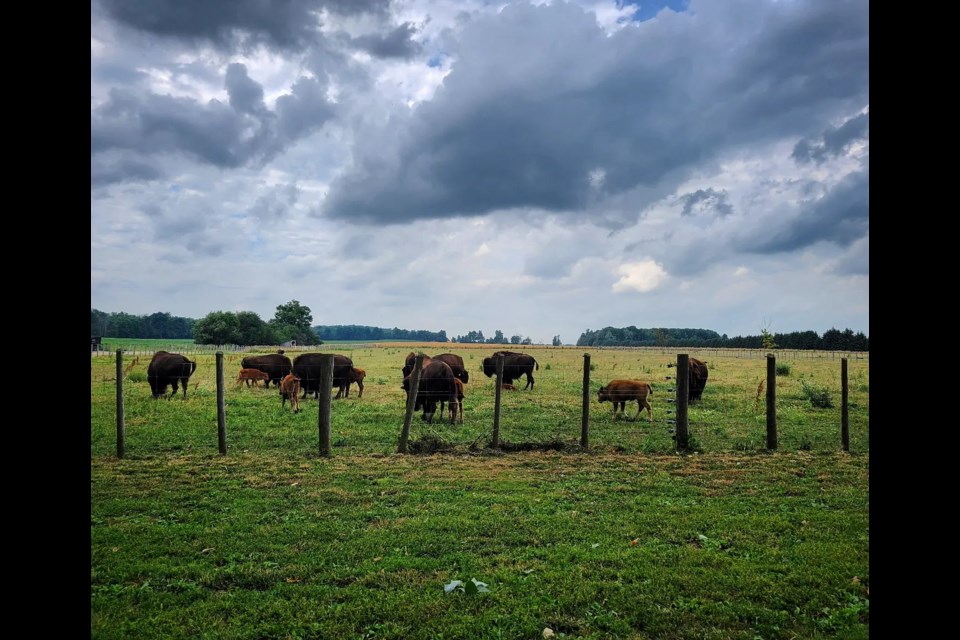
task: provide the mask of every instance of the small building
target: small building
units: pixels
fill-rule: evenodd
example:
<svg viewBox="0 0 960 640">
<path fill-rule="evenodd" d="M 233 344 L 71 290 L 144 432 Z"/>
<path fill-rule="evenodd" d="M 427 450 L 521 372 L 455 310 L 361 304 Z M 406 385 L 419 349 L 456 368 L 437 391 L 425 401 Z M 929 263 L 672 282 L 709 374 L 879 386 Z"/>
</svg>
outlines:
<svg viewBox="0 0 960 640">
<path fill-rule="evenodd" d="M 102 349 L 101 342 L 101 336 L 91 336 L 91 351 L 99 351 Z"/>
<path fill-rule="evenodd" d="M 298 346 L 296 340 L 292 340 L 285 342 L 280 345 L 282 347 L 294 347 Z"/>
</svg>

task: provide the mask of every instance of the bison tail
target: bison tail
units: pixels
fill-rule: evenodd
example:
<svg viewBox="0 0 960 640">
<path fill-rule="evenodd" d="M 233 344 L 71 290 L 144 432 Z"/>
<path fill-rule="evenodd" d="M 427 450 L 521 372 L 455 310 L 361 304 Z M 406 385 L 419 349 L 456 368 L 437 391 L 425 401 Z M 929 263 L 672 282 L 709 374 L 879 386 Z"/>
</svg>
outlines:
<svg viewBox="0 0 960 640">
<path fill-rule="evenodd" d="M 535 370 L 539 370 L 539 366 L 538 362 L 534 359 L 535 365 Z"/>
<path fill-rule="evenodd" d="M 191 374 L 195 372 L 197 365 L 198 364 L 194 361 L 190 361 L 191 365 L 191 371 L 190 369 Z"/>
<path fill-rule="evenodd" d="M 647 383 L 648 394 L 651 395 L 653 394 L 653 389 L 651 384 L 649 383 Z"/>
</svg>

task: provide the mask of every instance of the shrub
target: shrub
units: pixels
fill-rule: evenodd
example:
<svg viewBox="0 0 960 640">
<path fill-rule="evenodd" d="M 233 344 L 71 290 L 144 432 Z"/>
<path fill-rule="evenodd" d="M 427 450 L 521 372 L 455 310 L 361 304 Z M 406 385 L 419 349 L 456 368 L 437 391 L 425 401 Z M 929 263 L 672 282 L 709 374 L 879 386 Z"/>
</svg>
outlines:
<svg viewBox="0 0 960 640">
<path fill-rule="evenodd" d="M 128 376 L 128 380 L 132 382 L 138 383 L 147 381 L 147 376 L 145 372 L 133 371 Z"/>
<path fill-rule="evenodd" d="M 791 372 L 791 368 L 789 364 L 776 364 L 776 376 L 789 376 Z"/>
<path fill-rule="evenodd" d="M 804 395 L 809 399 L 813 407 L 818 408 L 831 408 L 834 406 L 832 400 L 831 395 L 828 389 L 815 384 L 811 384 L 801 381 L 801 383 Z"/>
</svg>

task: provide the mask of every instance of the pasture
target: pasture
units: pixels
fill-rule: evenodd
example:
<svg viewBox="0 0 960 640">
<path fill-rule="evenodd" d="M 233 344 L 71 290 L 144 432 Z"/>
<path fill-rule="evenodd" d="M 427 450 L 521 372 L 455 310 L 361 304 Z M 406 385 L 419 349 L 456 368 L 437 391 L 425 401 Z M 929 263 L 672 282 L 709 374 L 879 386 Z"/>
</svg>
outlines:
<svg viewBox="0 0 960 640">
<path fill-rule="evenodd" d="M 501 453 L 483 451 L 492 430 L 494 384 L 478 370 L 491 345 L 421 345 L 429 356 L 448 351 L 462 355 L 469 372 L 463 425 L 412 423 L 411 440 L 434 443 L 447 452 L 425 456 L 394 454 L 403 418 L 400 370 L 410 344 L 333 348 L 367 371 L 364 395 L 332 402 L 332 457 L 318 458 L 317 401 L 305 399 L 300 415 L 281 409 L 278 390 L 234 386 L 242 353 L 225 355 L 226 409 L 229 456 L 218 456 L 214 356 L 198 355 L 187 398 L 153 401 L 146 379 L 147 357 L 141 356 L 125 378 L 126 459 L 115 459 L 115 365 L 112 355 L 91 357 L 91 636 L 99 638 L 541 638 L 545 627 L 566 638 L 760 638 L 869 637 L 869 362 L 849 361 L 851 454 L 839 452 L 840 361 L 827 358 L 789 360 L 789 374 L 777 378 L 780 451 L 766 453 L 764 399 L 756 390 L 765 373 L 766 361 L 685 351 L 707 361 L 710 374 L 702 402 L 689 407 L 695 454 L 676 455 L 665 410 L 675 354 L 632 350 L 534 347 L 521 349 L 539 360 L 535 391 L 503 392 L 501 441 L 556 450 Z M 653 422 L 613 420 L 611 404 L 598 404 L 596 389 L 615 378 L 641 378 L 653 383 Z M 591 450 L 578 451 L 583 353 L 591 352 Z M 473 578 L 488 584 L 489 593 L 444 592 L 444 585 Z M 832 393 L 834 408 L 814 408 L 803 388 L 813 385 Z"/>
</svg>

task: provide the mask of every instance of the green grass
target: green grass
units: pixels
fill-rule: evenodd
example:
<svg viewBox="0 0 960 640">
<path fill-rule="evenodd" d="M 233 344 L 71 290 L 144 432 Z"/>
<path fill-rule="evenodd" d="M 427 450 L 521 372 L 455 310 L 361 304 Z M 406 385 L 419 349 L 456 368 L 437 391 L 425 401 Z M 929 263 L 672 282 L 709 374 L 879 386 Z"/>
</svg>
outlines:
<svg viewBox="0 0 960 640">
<path fill-rule="evenodd" d="M 531 453 L 497 457 L 413 456 L 319 458 L 248 453 L 225 457 L 199 454 L 119 461 L 96 457 L 92 463 L 91 635 L 95 638 L 496 638 L 539 638 L 545 627 L 579 638 L 868 638 L 868 564 L 867 457 L 830 454 L 655 456 Z M 490 585 L 487 594 L 443 593 L 445 583 L 474 578 Z"/>
<path fill-rule="evenodd" d="M 490 347 L 386 345 L 341 350 L 367 371 L 364 397 L 333 401 L 331 458 L 318 458 L 317 401 L 305 400 L 300 415 L 281 409 L 278 390 L 234 386 L 241 353 L 225 354 L 229 456 L 218 456 L 214 356 L 201 355 L 186 398 L 154 401 L 144 378 L 148 357 L 125 358 L 126 459 L 115 459 L 115 364 L 111 355 L 91 358 L 91 638 L 541 638 L 545 627 L 566 638 L 867 638 L 869 634 L 869 363 L 849 361 L 851 455 L 839 452 L 839 409 L 814 409 L 802 390 L 804 382 L 839 391 L 839 361 L 791 360 L 792 376 L 777 380 L 780 451 L 765 452 L 764 397 L 755 393 L 766 368 L 765 360 L 690 354 L 706 360 L 711 373 L 701 402 L 690 407 L 690 429 L 701 453 L 676 455 L 667 417 L 672 356 L 625 350 L 591 352 L 591 452 L 579 452 L 582 349 L 528 348 L 540 363 L 534 391 L 504 392 L 500 439 L 512 444 L 563 442 L 564 451 L 493 454 L 470 450 L 490 441 L 495 385 L 478 370 Z M 399 370 L 408 351 L 460 353 L 470 371 L 464 425 L 424 424 L 416 417 L 410 436 L 421 443 L 433 438 L 452 445 L 452 454 L 395 455 L 404 413 Z M 596 389 L 613 378 L 650 380 L 655 422 L 612 420 L 612 406 L 596 402 Z M 474 579 L 489 584 L 490 593 L 444 593 L 444 584 Z"/>
</svg>

